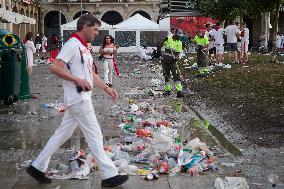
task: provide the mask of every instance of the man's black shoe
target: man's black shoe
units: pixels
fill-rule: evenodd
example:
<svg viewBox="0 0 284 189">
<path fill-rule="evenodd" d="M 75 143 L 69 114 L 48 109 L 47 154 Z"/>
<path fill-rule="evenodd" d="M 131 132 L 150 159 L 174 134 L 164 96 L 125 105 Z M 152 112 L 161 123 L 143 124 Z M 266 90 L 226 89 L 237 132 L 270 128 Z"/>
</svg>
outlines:
<svg viewBox="0 0 284 189">
<path fill-rule="evenodd" d="M 102 181 L 101 185 L 104 187 L 112 187 L 120 185 L 124 183 L 128 180 L 128 176 L 126 175 L 119 175 L 103 180 Z"/>
<path fill-rule="evenodd" d="M 26 171 L 27 173 L 38 181 L 40 182 L 38 183 L 45 184 L 50 183 L 53 181 L 45 175 L 46 174 L 42 172 L 37 169 L 31 165 L 30 166 L 26 168 Z"/>
<path fill-rule="evenodd" d="M 184 96 L 182 92 L 180 91 L 178 92 L 177 93 L 177 98 L 182 98 Z"/>
</svg>

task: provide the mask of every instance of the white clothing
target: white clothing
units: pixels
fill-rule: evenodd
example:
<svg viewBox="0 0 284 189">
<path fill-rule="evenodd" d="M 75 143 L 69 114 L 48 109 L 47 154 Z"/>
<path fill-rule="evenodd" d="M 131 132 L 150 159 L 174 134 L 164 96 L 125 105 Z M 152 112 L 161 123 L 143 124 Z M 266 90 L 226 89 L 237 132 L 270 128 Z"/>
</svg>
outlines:
<svg viewBox="0 0 284 189">
<path fill-rule="evenodd" d="M 218 32 L 216 29 L 213 29 L 210 35 L 212 36 L 213 39 L 214 37 L 214 43 L 215 47 L 217 45 L 223 45 L 224 43 L 224 39 L 223 37 L 224 31 L 221 27 L 219 30 L 218 28 Z"/>
<path fill-rule="evenodd" d="M 284 35 L 279 36 L 281 37 L 281 48 L 283 48 L 284 46 Z"/>
<path fill-rule="evenodd" d="M 33 41 L 29 40 L 25 43 L 27 58 L 28 67 L 30 67 L 34 66 L 33 59 L 33 53 L 37 52 L 36 51 L 36 49 L 34 45 Z"/>
<path fill-rule="evenodd" d="M 142 60 L 147 60 L 152 59 L 152 57 L 148 55 L 148 53 L 147 49 L 141 47 L 139 50 L 139 55 Z"/>
<path fill-rule="evenodd" d="M 104 54 L 103 57 L 106 58 L 113 58 L 113 53 L 114 49 L 112 48 L 103 48 L 103 51 L 108 53 L 111 53 L 111 55 L 109 54 L 108 55 Z"/>
<path fill-rule="evenodd" d="M 72 75 L 88 81 L 91 85 L 93 88 L 93 76 L 92 72 L 93 62 L 93 58 L 89 49 L 83 45 L 81 43 L 79 40 L 73 37 L 73 38 L 69 39 L 64 45 L 56 58 L 56 59 L 60 59 L 64 61 L 66 63 L 65 68 L 65 69 L 70 71 Z M 87 92 L 83 91 L 79 94 L 77 90 L 74 82 L 64 80 L 63 84 L 64 94 L 64 103 L 66 106 L 70 106 L 74 104 L 83 100 L 87 100 L 91 99 L 92 92 L 91 90 Z M 82 62 L 81 53 L 83 57 L 83 64 Z M 68 63 L 70 70 L 68 69 L 67 64 Z"/>
<path fill-rule="evenodd" d="M 55 132 L 48 141 L 46 145 L 43 150 L 32 164 L 35 168 L 43 172 L 46 172 L 49 163 L 52 155 L 64 142 L 71 137 L 78 124 L 84 136 L 93 155 L 95 156 L 96 162 L 98 164 L 102 180 L 118 175 L 118 171 L 116 167 L 109 157 L 106 154 L 103 147 L 103 138 L 101 130 L 95 114 L 95 113 L 91 99 L 88 100 L 81 101 L 68 107 L 65 112 L 60 125 Z"/>
<path fill-rule="evenodd" d="M 210 39 L 210 35 L 212 38 L 212 31 L 214 30 L 207 31 L 209 30 L 206 30 L 205 35 L 206 35 L 208 39 Z M 210 40 L 209 40 L 208 49 L 210 49 L 214 47 L 214 41 Z"/>
<path fill-rule="evenodd" d="M 241 42 L 244 43 L 244 42 L 248 44 L 249 44 L 249 29 L 248 28 L 244 28 L 243 32 L 244 34 L 243 38 L 242 36 L 241 38 Z"/>
<path fill-rule="evenodd" d="M 103 60 L 104 79 L 105 83 L 112 84 L 113 68 L 114 64 L 113 63 L 113 59 L 107 59 L 107 58 Z"/>
<path fill-rule="evenodd" d="M 281 48 L 281 37 L 282 36 L 278 35 L 276 37 L 276 48 Z"/>
<path fill-rule="evenodd" d="M 47 46 L 47 40 L 46 36 L 43 36 L 42 39 L 42 52 L 46 53 L 44 52 L 46 52 L 45 46 Z"/>
<path fill-rule="evenodd" d="M 235 25 L 230 25 L 225 28 L 225 33 L 227 36 L 227 43 L 237 43 L 237 34 L 240 32 L 237 26 Z"/>
<path fill-rule="evenodd" d="M 241 50 L 242 54 L 245 53 L 249 52 L 248 51 L 249 37 L 249 30 L 248 28 L 244 28 L 242 32 L 243 34 L 243 36 L 241 38 Z"/>
<path fill-rule="evenodd" d="M 260 38 L 260 46 L 263 47 L 267 48 L 268 44 L 267 36 L 264 34 L 265 35 L 261 35 Z"/>
<path fill-rule="evenodd" d="M 224 45 L 222 44 L 215 44 L 216 50 L 216 54 L 223 54 L 224 52 Z"/>
<path fill-rule="evenodd" d="M 241 42 L 241 50 L 242 54 L 245 53 L 249 52 L 248 51 L 248 43 L 244 42 Z"/>
</svg>

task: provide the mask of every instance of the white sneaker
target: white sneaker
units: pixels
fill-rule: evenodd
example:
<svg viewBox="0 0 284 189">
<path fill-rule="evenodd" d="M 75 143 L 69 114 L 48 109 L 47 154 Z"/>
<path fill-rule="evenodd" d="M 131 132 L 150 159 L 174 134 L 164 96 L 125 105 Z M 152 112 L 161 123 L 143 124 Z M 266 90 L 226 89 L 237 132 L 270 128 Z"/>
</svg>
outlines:
<svg viewBox="0 0 284 189">
<path fill-rule="evenodd" d="M 231 65 L 229 64 L 227 64 L 223 66 L 223 68 L 230 69 L 231 69 Z"/>
<path fill-rule="evenodd" d="M 225 65 L 222 63 L 216 63 L 215 66 L 218 66 L 221 67 Z"/>
</svg>

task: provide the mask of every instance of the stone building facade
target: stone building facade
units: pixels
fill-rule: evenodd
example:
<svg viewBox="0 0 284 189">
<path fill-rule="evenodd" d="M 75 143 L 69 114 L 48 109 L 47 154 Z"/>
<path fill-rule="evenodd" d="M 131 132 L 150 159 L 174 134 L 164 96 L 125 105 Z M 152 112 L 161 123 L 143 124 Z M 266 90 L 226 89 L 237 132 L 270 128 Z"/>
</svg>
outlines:
<svg viewBox="0 0 284 189">
<path fill-rule="evenodd" d="M 161 0 L 80 0 L 42 0 L 40 10 L 40 18 L 39 23 L 41 27 L 41 31 L 49 36 L 54 33 L 59 35 L 59 24 L 63 24 L 71 21 L 77 18 L 82 14 L 88 13 L 96 15 L 100 19 L 105 22 L 112 25 L 119 23 L 124 20 L 128 18 L 136 13 L 139 13 L 153 21 L 157 21 L 160 11 L 160 6 Z M 61 13 L 61 19 L 59 19 L 59 10 Z"/>
<path fill-rule="evenodd" d="M 29 3 L 25 3 L 28 1 L 20 0 L 0 0 L 1 8 L 6 8 L 6 10 L 9 10 L 20 14 L 29 17 L 34 18 L 37 22 L 38 20 L 38 16 L 39 16 L 38 12 L 39 4 L 37 1 L 29 1 Z M 0 28 L 5 29 L 14 33 L 18 35 L 23 39 L 26 33 L 30 31 L 34 33 L 34 34 L 38 33 L 38 22 L 35 24 L 23 24 L 5 23 L 1 23 L 0 21 Z"/>
</svg>

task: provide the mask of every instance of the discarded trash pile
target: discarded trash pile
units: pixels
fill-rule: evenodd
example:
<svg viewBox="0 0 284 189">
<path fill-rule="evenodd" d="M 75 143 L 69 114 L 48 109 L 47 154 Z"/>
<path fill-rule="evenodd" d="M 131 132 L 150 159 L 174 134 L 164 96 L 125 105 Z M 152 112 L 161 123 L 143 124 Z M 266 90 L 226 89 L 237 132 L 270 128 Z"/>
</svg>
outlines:
<svg viewBox="0 0 284 189">
<path fill-rule="evenodd" d="M 106 148 L 109 155 L 118 167 L 121 174 L 142 175 L 147 180 L 157 179 L 159 174 L 169 174 L 172 176 L 179 173 L 185 173 L 193 176 L 207 170 L 220 171 L 219 167 L 215 164 L 216 158 L 206 145 L 197 138 L 190 141 L 183 141 L 181 136 L 179 135 L 172 122 L 166 121 L 159 121 L 151 122 L 147 121 L 135 122 L 131 117 L 126 122 L 119 125 L 119 129 L 123 130 L 124 136 L 121 138 L 113 139 L 109 140 L 109 144 Z M 136 162 L 136 166 L 128 164 Z"/>
<path fill-rule="evenodd" d="M 42 107 L 45 109 L 53 109 L 59 111 L 60 113 L 64 113 L 65 109 L 65 107 L 63 103 L 56 102 L 56 103 L 43 104 Z"/>
</svg>

